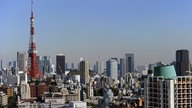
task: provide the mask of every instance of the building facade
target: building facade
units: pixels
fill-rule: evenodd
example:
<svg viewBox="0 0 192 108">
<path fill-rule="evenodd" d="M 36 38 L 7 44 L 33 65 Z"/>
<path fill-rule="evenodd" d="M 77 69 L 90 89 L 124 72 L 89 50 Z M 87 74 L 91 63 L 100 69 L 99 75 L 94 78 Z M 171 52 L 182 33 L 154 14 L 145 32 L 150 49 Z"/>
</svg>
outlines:
<svg viewBox="0 0 192 108">
<path fill-rule="evenodd" d="M 134 54 L 130 53 L 126 53 L 128 54 L 125 54 L 125 65 L 126 73 L 130 72 L 134 72 Z"/>
<path fill-rule="evenodd" d="M 24 71 L 27 65 L 27 57 L 25 52 L 17 52 L 17 66 L 19 70 L 20 71 Z"/>
<path fill-rule="evenodd" d="M 83 59 L 80 63 L 80 82 L 86 85 L 88 82 L 89 84 L 89 62 L 87 61 L 83 61 Z"/>
<path fill-rule="evenodd" d="M 51 71 L 51 60 L 50 56 L 37 56 L 39 64 L 39 68 L 44 76 L 48 73 L 52 72 Z"/>
<path fill-rule="evenodd" d="M 104 73 L 104 65 L 102 61 L 97 61 L 96 64 L 96 70 L 97 74 L 101 74 Z"/>
<path fill-rule="evenodd" d="M 56 71 L 58 75 L 63 76 L 61 75 L 65 74 L 65 58 L 64 54 L 58 54 L 56 57 Z"/>
<path fill-rule="evenodd" d="M 0 104 L 1 106 L 5 106 L 8 105 L 8 97 L 5 93 L 1 91 L 0 94 Z"/>
<path fill-rule="evenodd" d="M 120 77 L 123 77 L 125 74 L 125 59 L 124 58 L 120 58 L 120 70 L 119 68 L 120 72 Z"/>
<path fill-rule="evenodd" d="M 113 79 L 116 79 L 117 81 L 118 77 L 118 62 L 117 58 L 113 58 L 109 59 L 106 63 L 106 72 L 107 76 Z"/>
<path fill-rule="evenodd" d="M 148 76 L 147 80 L 146 78 L 145 81 L 145 102 L 145 108 L 191 108 L 192 106 L 192 98 L 191 100 L 192 92 L 192 76 L 176 76 L 176 73 L 174 69 L 174 66 L 161 66 L 163 67 L 159 67 L 155 68 L 154 75 L 155 76 Z"/>
</svg>

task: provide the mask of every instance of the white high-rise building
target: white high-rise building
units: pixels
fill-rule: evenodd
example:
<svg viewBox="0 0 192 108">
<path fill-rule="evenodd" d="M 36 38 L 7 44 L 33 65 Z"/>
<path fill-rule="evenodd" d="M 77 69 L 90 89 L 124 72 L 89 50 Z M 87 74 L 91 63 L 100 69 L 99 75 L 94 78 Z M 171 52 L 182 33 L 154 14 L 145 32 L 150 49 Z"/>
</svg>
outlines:
<svg viewBox="0 0 192 108">
<path fill-rule="evenodd" d="M 147 80 L 146 78 L 145 81 L 145 92 L 144 97 L 145 95 L 145 102 L 144 100 L 145 106 L 145 108 L 192 108 L 192 98 L 191 100 L 192 92 L 192 76 L 176 76 L 176 74 L 175 70 L 173 66 L 163 66 L 159 67 L 155 67 L 154 70 L 154 76 L 148 76 Z"/>
<path fill-rule="evenodd" d="M 92 84 L 94 80 L 91 78 L 89 82 L 88 84 L 87 82 L 87 98 L 90 98 L 94 96 L 93 87 L 93 85 Z"/>
<path fill-rule="evenodd" d="M 32 96 L 30 94 L 30 90 L 29 83 L 28 85 L 25 81 L 21 81 L 21 99 L 28 99 Z"/>
</svg>

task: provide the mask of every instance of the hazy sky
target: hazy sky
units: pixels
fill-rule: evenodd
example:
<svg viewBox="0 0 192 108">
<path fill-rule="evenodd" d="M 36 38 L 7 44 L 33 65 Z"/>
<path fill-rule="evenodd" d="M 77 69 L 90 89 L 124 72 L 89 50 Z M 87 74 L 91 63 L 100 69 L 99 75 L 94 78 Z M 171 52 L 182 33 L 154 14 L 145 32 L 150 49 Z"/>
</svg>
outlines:
<svg viewBox="0 0 192 108">
<path fill-rule="evenodd" d="M 34 0 L 35 22 L 35 38 L 37 46 L 38 55 L 50 55 L 55 63 L 55 55 L 63 52 L 66 56 L 66 60 L 72 62 L 78 62 L 80 57 L 82 57 L 87 60 L 94 62 L 99 59 L 104 61 L 112 57 L 124 57 L 125 53 L 135 53 L 135 61 L 137 65 L 142 65 L 159 61 L 163 61 L 168 63 L 175 60 L 175 51 L 178 49 L 188 49 L 191 53 L 192 49 L 192 0 Z M 7 60 L 11 60 L 16 59 L 16 51 L 27 51 L 29 42 L 30 30 L 30 0 L 0 0 L 0 38 L 0 59 Z"/>
</svg>

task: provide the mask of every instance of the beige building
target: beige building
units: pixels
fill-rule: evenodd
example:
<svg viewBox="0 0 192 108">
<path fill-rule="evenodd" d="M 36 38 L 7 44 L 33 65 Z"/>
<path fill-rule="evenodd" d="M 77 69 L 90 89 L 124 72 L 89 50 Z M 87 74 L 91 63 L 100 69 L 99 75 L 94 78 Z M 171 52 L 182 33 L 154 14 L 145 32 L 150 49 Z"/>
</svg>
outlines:
<svg viewBox="0 0 192 108">
<path fill-rule="evenodd" d="M 89 76 L 90 78 L 89 73 L 89 62 L 87 61 L 81 61 L 80 64 L 80 81 L 81 83 L 87 85 L 85 84 L 89 83 Z"/>
<path fill-rule="evenodd" d="M 4 93 L 1 91 L 0 94 L 0 104 L 1 106 L 5 106 L 8 105 L 8 96 Z"/>
</svg>

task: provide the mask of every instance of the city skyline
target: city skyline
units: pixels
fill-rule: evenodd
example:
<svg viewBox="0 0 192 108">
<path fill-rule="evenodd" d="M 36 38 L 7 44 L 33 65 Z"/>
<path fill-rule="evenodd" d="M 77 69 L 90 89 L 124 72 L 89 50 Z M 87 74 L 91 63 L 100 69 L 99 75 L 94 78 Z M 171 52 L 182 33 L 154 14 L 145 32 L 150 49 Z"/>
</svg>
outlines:
<svg viewBox="0 0 192 108">
<path fill-rule="evenodd" d="M 175 60 L 175 51 L 181 49 L 188 49 L 191 53 L 191 34 L 192 22 L 191 20 L 192 16 L 190 12 L 192 10 L 191 1 L 187 1 L 183 2 L 179 1 L 154 1 L 150 0 L 146 1 L 116 1 L 110 0 L 104 1 L 100 0 L 94 1 L 65 1 L 61 0 L 53 1 L 48 1 L 43 0 L 39 1 L 36 1 L 34 9 L 35 13 L 35 33 L 38 55 L 46 55 L 51 56 L 53 62 L 58 53 L 63 53 L 66 57 L 66 62 L 80 62 L 80 57 L 84 57 L 83 58 L 94 63 L 99 60 L 104 61 L 112 57 L 122 58 L 125 53 L 134 53 L 136 66 L 139 65 L 144 65 L 159 61 L 169 63 Z M 3 13 L 0 22 L 3 26 L 0 26 L 1 31 L 0 34 L 3 41 L 1 41 L 1 50 L 0 59 L 7 60 L 16 60 L 17 53 L 18 51 L 27 52 L 30 33 L 29 19 L 30 7 L 29 8 L 30 1 L 24 1 L 20 0 L 16 1 L 1 0 L 0 3 L 0 12 Z M 191 54 L 188 54 L 191 58 Z"/>
</svg>

